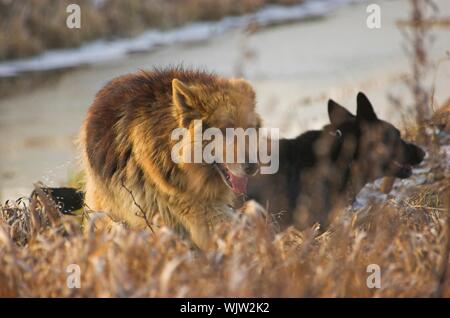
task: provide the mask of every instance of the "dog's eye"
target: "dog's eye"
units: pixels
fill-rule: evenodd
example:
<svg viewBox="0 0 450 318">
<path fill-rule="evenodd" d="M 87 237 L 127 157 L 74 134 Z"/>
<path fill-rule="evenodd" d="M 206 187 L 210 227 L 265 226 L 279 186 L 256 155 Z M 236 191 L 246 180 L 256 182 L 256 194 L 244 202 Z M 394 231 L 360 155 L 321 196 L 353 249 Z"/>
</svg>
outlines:
<svg viewBox="0 0 450 318">
<path fill-rule="evenodd" d="M 384 141 L 387 142 L 394 142 L 400 139 L 400 132 L 396 130 L 390 130 L 386 132 L 385 131 Z"/>
</svg>

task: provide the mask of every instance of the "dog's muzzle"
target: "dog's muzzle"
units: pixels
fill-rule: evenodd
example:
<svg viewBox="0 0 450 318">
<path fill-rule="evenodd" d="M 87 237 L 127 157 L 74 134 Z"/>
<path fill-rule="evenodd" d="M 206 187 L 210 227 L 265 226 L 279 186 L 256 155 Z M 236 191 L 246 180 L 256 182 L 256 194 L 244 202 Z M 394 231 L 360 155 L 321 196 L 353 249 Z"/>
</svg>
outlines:
<svg viewBox="0 0 450 318">
<path fill-rule="evenodd" d="M 259 168 L 259 164 L 243 164 L 242 167 L 243 173 L 238 173 L 234 172 L 226 163 L 218 163 L 216 162 L 212 164 L 216 170 L 219 174 L 224 182 L 234 193 L 238 194 L 242 194 L 247 193 L 248 177 L 254 175 L 258 172 Z"/>
</svg>

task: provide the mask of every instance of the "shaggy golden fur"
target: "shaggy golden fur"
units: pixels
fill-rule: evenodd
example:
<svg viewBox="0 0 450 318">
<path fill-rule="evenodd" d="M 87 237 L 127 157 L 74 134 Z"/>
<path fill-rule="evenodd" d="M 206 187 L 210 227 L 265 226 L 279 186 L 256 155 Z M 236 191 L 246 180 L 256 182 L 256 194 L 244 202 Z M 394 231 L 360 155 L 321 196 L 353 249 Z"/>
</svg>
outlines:
<svg viewBox="0 0 450 318">
<path fill-rule="evenodd" d="M 175 164 L 171 158 L 171 149 L 175 143 L 170 137 L 173 130 L 179 126 L 193 130 L 193 119 L 201 119 L 205 127 L 216 127 L 222 129 L 229 127 L 259 127 L 259 118 L 255 113 L 255 97 L 252 87 L 243 79 L 227 79 L 202 72 L 177 69 L 141 71 L 114 79 L 99 91 L 85 119 L 80 136 L 80 143 L 83 155 L 83 165 L 86 172 L 86 204 L 91 210 L 107 212 L 113 220 L 122 221 L 134 228 L 143 228 L 154 215 L 158 214 L 164 223 L 181 234 L 186 234 L 198 247 L 205 249 L 211 245 L 210 237 L 218 224 L 228 219 L 232 211 L 230 206 L 235 198 L 233 191 L 227 187 L 216 169 L 211 164 Z M 144 219 L 142 211 L 146 214 Z"/>
</svg>

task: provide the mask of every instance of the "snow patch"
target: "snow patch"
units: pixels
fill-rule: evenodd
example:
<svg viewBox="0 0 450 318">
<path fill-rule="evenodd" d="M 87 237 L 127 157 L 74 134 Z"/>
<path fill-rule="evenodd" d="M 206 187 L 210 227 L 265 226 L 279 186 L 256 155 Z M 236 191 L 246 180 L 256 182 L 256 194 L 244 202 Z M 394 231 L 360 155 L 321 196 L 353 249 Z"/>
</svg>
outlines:
<svg viewBox="0 0 450 318">
<path fill-rule="evenodd" d="M 375 182 L 367 184 L 358 194 L 350 208 L 355 211 L 367 208 L 370 205 L 374 203 L 382 203 L 388 200 L 394 200 L 399 202 L 407 196 L 409 190 L 420 185 L 426 184 L 429 180 L 431 169 L 427 160 L 430 156 L 427 154 L 424 161 L 421 165 L 413 169 L 413 172 L 412 176 L 406 179 L 396 179 L 390 194 L 385 194 L 379 191 L 383 180 L 378 178 Z M 447 164 L 443 166 L 447 173 L 450 172 L 450 134 L 441 132 L 439 137 L 440 143 L 440 150 L 443 155 L 443 161 Z"/>
<path fill-rule="evenodd" d="M 314 17 L 322 17 L 339 7 L 345 4 L 364 1 L 365 0 L 310 0 L 298 5 L 288 7 L 275 5 L 267 6 L 254 13 L 241 16 L 226 17 L 216 22 L 206 22 L 194 23 L 168 31 L 150 30 L 132 38 L 112 41 L 98 40 L 73 49 L 67 49 L 49 50 L 40 55 L 31 58 L 11 60 L 0 63 L 0 77 L 13 77 L 25 72 L 38 71 L 47 71 L 70 68 L 82 65 L 94 64 L 121 58 L 132 52 L 149 51 L 159 46 L 191 42 L 203 41 L 232 29 L 246 27 L 250 22 L 255 22 L 262 26 L 266 26 L 283 22 L 298 21 Z"/>
</svg>

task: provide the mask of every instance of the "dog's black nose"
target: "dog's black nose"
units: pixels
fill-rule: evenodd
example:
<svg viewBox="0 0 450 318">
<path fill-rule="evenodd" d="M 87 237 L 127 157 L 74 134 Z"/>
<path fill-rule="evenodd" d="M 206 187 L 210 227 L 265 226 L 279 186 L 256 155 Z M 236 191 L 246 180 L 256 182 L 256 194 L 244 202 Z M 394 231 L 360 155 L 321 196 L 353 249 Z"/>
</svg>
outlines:
<svg viewBox="0 0 450 318">
<path fill-rule="evenodd" d="M 244 170 L 247 175 L 254 175 L 258 172 L 259 166 L 257 163 L 248 163 L 244 164 Z"/>
<path fill-rule="evenodd" d="M 409 164 L 414 165 L 419 164 L 422 162 L 426 155 L 426 152 L 421 148 L 413 144 L 408 144 L 408 160 L 407 160 Z"/>
</svg>

